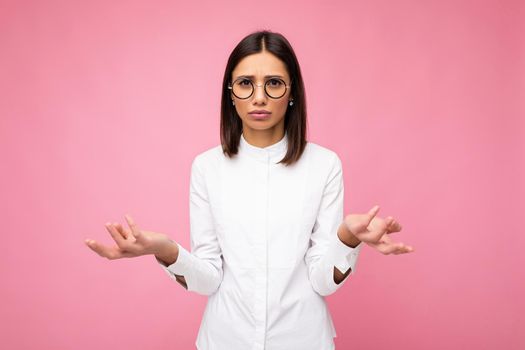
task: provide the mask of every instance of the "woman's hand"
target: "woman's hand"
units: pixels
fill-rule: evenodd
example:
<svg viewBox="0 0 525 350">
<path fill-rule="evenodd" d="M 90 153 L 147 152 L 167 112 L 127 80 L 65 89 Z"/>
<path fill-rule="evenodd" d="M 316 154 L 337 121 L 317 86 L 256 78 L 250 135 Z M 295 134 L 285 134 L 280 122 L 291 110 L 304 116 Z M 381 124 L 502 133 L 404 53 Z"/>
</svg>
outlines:
<svg viewBox="0 0 525 350">
<path fill-rule="evenodd" d="M 130 257 L 134 257 L 151 254 L 156 255 L 164 252 L 171 242 L 168 236 L 164 234 L 148 231 L 140 230 L 129 215 L 125 216 L 130 229 L 126 229 L 117 223 L 107 223 L 104 225 L 118 246 L 108 247 L 89 239 L 85 240 L 86 245 L 101 256 L 111 260 Z"/>
<path fill-rule="evenodd" d="M 400 243 L 394 243 L 388 234 L 401 231 L 402 227 L 394 218 L 390 216 L 385 219 L 380 218 L 375 216 L 379 210 L 379 206 L 375 205 L 367 214 L 351 214 L 346 216 L 342 225 L 344 230 L 340 230 L 339 237 L 344 242 L 350 242 L 356 239 L 367 244 L 384 254 L 401 254 L 415 251 L 411 246 Z"/>
</svg>

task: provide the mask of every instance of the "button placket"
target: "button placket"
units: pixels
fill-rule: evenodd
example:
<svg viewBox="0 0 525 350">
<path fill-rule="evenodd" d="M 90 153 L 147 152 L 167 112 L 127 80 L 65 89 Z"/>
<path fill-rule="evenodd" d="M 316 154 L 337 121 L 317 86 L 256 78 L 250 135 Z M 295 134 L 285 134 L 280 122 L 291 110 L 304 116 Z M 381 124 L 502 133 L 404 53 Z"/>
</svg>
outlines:
<svg viewBox="0 0 525 350">
<path fill-rule="evenodd" d="M 276 144 L 265 148 L 255 147 L 246 142 L 243 135 L 241 136 L 240 147 L 240 153 L 244 156 L 251 157 L 253 161 L 251 175 L 253 175 L 253 192 L 255 196 L 253 206 L 249 212 L 253 214 L 253 219 L 250 224 L 252 237 L 253 247 L 253 260 L 255 264 L 254 273 L 254 280 L 253 290 L 254 302 L 252 314 L 255 326 L 254 339 L 252 349 L 265 349 L 266 329 L 268 314 L 268 252 L 269 222 L 270 178 L 273 164 L 278 157 L 282 158 L 282 154 L 286 148 L 287 144 L 286 133 L 284 138 Z"/>
<path fill-rule="evenodd" d="M 267 291 L 268 271 L 268 244 L 267 240 L 268 234 L 268 183 L 270 159 L 270 155 L 267 150 L 262 156 L 259 171 L 256 173 L 261 175 L 259 179 L 261 198 L 265 198 L 262 206 L 263 210 L 260 217 L 264 220 L 261 226 L 262 232 L 260 244 L 257 245 L 255 251 L 256 268 L 255 285 L 255 303 L 254 308 L 255 328 L 255 338 L 254 349 L 264 349 L 266 334 L 267 312 L 267 299 L 268 295 Z"/>
</svg>

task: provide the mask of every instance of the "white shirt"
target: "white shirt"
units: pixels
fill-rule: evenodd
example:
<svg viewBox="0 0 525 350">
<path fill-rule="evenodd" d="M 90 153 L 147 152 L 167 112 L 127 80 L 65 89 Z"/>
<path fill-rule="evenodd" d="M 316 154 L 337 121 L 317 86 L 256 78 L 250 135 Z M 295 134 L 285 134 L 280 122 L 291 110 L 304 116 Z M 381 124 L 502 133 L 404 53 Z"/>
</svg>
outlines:
<svg viewBox="0 0 525 350">
<path fill-rule="evenodd" d="M 231 159 L 224 155 L 220 145 L 205 151 L 195 157 L 191 167 L 190 194 L 190 223 L 191 253 L 179 245 L 179 255 L 176 262 L 168 266 L 157 260 L 171 278 L 175 279 L 175 274 L 184 276 L 189 291 L 209 296 L 195 344 L 199 350 L 291 350 L 334 350 L 335 329 L 324 298 L 344 285 L 348 277 L 339 284 L 334 283 L 334 266 L 344 273 L 351 267 L 353 274 L 362 243 L 355 248 L 347 247 L 337 236 L 337 230 L 343 219 L 343 177 L 341 161 L 335 152 L 309 141 L 299 162 L 287 167 L 278 163 L 286 153 L 288 139 L 286 135 L 275 144 L 262 148 L 251 145 L 241 136 L 238 155 Z"/>
</svg>

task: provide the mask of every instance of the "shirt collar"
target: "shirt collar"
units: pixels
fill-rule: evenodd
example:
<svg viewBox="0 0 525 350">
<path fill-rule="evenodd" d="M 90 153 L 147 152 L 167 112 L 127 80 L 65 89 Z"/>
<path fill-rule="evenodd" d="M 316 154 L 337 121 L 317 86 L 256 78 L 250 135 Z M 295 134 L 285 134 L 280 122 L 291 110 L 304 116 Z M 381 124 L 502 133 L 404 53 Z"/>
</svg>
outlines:
<svg viewBox="0 0 525 350">
<path fill-rule="evenodd" d="M 280 140 L 273 144 L 263 148 L 252 145 L 248 143 L 244 137 L 244 134 L 241 134 L 239 145 L 239 154 L 248 156 L 260 161 L 265 162 L 269 160 L 277 164 L 283 158 L 287 151 L 288 145 L 288 136 L 285 131 L 284 137 Z"/>
</svg>

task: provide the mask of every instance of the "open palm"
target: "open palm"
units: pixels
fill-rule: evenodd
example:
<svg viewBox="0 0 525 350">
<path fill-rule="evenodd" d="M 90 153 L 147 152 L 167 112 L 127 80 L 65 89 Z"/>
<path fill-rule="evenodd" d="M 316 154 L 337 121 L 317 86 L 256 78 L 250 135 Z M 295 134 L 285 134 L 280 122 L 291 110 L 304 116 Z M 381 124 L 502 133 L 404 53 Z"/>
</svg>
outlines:
<svg viewBox="0 0 525 350">
<path fill-rule="evenodd" d="M 112 260 L 129 257 L 134 257 L 151 254 L 157 254 L 164 247 L 167 240 L 169 240 L 168 236 L 164 234 L 150 231 L 140 230 L 129 215 L 125 215 L 126 219 L 130 229 L 126 229 L 121 225 L 117 223 L 108 223 L 104 225 L 117 245 L 112 247 L 105 246 L 90 239 L 85 240 L 86 245 L 102 257 Z"/>
<path fill-rule="evenodd" d="M 412 252 L 414 251 L 413 247 L 400 242 L 396 243 L 389 237 L 389 233 L 401 231 L 402 227 L 394 218 L 390 216 L 385 219 L 375 216 L 379 210 L 379 206 L 374 206 L 367 214 L 351 214 L 346 216 L 344 220 L 347 229 L 358 239 L 384 254 L 400 254 Z"/>
</svg>

